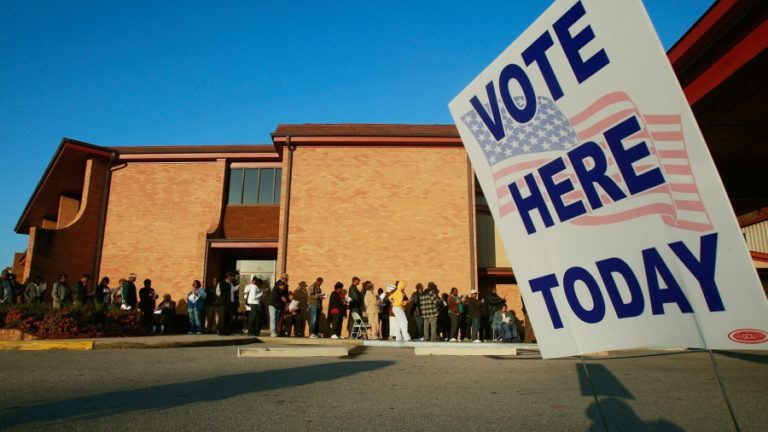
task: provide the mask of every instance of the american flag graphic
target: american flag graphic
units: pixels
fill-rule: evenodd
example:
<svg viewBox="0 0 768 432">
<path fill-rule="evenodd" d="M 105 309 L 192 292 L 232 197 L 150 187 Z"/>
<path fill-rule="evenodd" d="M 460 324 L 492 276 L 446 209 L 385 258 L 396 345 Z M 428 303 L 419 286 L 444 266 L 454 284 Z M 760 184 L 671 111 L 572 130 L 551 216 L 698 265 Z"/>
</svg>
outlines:
<svg viewBox="0 0 768 432">
<path fill-rule="evenodd" d="M 523 177 L 553 159 L 564 156 L 567 151 L 586 141 L 593 141 L 601 146 L 608 159 L 607 173 L 629 198 L 614 203 L 607 194 L 600 194 L 603 206 L 568 222 L 579 225 L 604 225 L 656 214 L 666 225 L 693 231 L 712 230 L 712 224 L 701 199 L 690 165 L 679 115 L 642 115 L 628 95 L 623 92 L 614 92 L 605 95 L 571 118 L 567 118 L 549 98 L 537 96 L 537 110 L 533 119 L 525 124 L 516 123 L 506 110 L 502 101 L 498 101 L 506 137 L 497 142 L 474 109 L 463 115 L 462 120 L 480 145 L 494 176 L 499 215 L 505 218 L 516 211 L 508 186 L 515 182 L 522 195 L 527 196 L 527 185 Z M 642 127 L 639 132 L 623 141 L 627 148 L 644 141 L 648 144 L 651 154 L 633 165 L 639 174 L 657 167 L 661 168 L 666 183 L 631 197 L 606 143 L 602 132 L 634 115 Z M 563 158 L 568 168 L 554 177 L 554 182 L 560 182 L 568 177 L 573 183 L 576 189 L 562 197 L 565 205 L 581 199 L 590 208 L 567 158 Z M 520 107 L 525 102 L 523 98 L 517 97 L 513 99 Z M 536 176 L 540 190 L 544 188 Z"/>
</svg>

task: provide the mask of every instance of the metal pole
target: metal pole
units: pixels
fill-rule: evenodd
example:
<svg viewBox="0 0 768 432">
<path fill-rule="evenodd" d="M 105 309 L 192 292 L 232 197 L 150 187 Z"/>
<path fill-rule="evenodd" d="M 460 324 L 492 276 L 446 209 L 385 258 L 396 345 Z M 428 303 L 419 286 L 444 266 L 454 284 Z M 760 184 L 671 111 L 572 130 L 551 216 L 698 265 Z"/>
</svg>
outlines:
<svg viewBox="0 0 768 432">
<path fill-rule="evenodd" d="M 595 387 L 588 370 L 584 357 L 580 354 L 579 357 L 581 359 L 582 365 L 588 381 L 596 404 L 598 409 L 599 414 L 605 430 L 607 432 L 609 431 L 605 417 L 600 404 L 599 399 L 596 392 Z"/>
</svg>

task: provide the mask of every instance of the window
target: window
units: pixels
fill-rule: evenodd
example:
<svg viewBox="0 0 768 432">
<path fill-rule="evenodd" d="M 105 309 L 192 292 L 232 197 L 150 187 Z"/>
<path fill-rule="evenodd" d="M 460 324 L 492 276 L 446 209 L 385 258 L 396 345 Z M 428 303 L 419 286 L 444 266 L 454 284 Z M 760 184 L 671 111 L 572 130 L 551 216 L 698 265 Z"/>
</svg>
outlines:
<svg viewBox="0 0 768 432">
<path fill-rule="evenodd" d="M 253 204 L 266 205 L 279 204 L 281 189 L 280 185 L 281 177 L 281 168 L 238 168 L 230 170 L 228 204 Z"/>
</svg>

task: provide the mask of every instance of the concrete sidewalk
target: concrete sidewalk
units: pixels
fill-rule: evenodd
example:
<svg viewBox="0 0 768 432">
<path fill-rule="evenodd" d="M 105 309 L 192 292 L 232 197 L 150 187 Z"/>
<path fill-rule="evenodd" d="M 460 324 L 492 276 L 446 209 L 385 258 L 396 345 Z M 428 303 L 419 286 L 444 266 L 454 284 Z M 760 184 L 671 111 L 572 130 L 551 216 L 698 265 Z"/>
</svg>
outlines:
<svg viewBox="0 0 768 432">
<path fill-rule="evenodd" d="M 503 348 L 515 347 L 520 350 L 538 352 L 538 345 L 532 344 L 484 343 L 480 344 L 441 342 L 404 342 L 373 340 L 359 340 L 320 338 L 312 339 L 304 337 L 275 337 L 265 336 L 253 337 L 242 334 L 235 334 L 228 336 L 219 336 L 215 334 L 191 335 L 181 334 L 163 335 L 78 339 L 41 340 L 4 342 L 0 346 L 0 350 L 41 350 L 48 349 L 55 350 L 78 349 L 146 349 L 215 346 L 240 346 L 258 343 L 273 345 L 337 346 L 403 348 L 430 347 L 448 348 L 455 347 L 465 349 L 470 349 L 474 346 L 486 349 L 494 347 Z"/>
</svg>

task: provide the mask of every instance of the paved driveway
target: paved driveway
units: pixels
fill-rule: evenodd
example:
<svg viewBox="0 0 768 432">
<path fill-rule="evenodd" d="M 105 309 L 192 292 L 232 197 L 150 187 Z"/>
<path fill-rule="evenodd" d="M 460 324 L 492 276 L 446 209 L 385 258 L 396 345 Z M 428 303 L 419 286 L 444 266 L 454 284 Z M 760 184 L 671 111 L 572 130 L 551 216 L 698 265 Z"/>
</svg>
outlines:
<svg viewBox="0 0 768 432">
<path fill-rule="evenodd" d="M 423 431 L 572 431 L 605 430 L 581 362 L 576 359 L 542 360 L 534 357 L 514 358 L 470 357 L 416 357 L 409 348 L 366 348 L 363 353 L 348 359 L 308 358 L 272 359 L 236 358 L 236 347 L 106 350 L 83 352 L 0 352 L 0 430 L 143 430 L 215 430 L 338 431 L 342 430 Z M 733 429 L 707 353 L 685 352 L 674 354 L 637 353 L 624 358 L 589 360 L 586 364 L 600 399 L 600 407 L 610 430 L 728 431 Z M 768 431 L 768 354 L 717 354 L 717 360 L 729 390 L 743 431 Z"/>
</svg>

